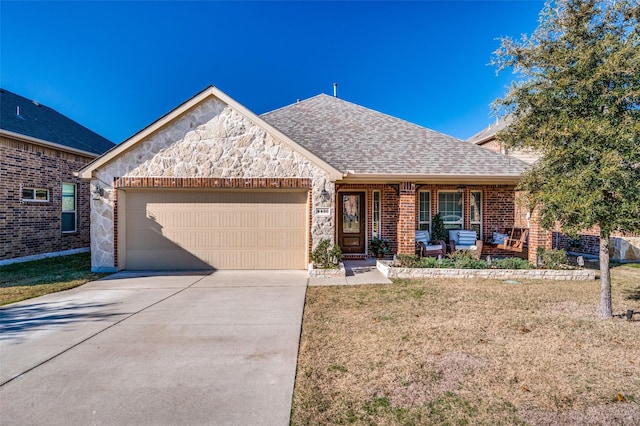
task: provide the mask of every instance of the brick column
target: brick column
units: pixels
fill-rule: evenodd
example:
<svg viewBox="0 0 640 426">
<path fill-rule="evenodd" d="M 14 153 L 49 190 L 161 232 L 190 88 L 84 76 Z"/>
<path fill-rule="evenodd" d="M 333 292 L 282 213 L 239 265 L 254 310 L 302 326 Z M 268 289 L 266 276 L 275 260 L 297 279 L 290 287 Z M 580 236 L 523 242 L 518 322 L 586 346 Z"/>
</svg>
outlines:
<svg viewBox="0 0 640 426">
<path fill-rule="evenodd" d="M 547 250 L 551 250 L 553 247 L 553 232 L 542 228 L 539 223 L 539 211 L 536 207 L 531 214 L 529 229 L 528 244 L 528 261 L 536 266 L 537 262 L 537 247 L 543 247 Z"/>
<path fill-rule="evenodd" d="M 404 182 L 400 184 L 399 203 L 399 213 L 397 233 L 398 245 L 397 253 L 401 254 L 415 254 L 415 235 L 416 213 L 416 187 L 414 183 L 408 182 Z"/>
</svg>

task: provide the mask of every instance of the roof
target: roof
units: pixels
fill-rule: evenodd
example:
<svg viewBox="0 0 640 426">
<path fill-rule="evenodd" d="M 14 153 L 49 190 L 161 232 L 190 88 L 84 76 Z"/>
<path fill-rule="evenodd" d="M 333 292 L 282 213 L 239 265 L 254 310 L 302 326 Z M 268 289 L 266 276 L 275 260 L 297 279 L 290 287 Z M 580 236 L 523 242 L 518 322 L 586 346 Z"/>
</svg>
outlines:
<svg viewBox="0 0 640 426">
<path fill-rule="evenodd" d="M 259 116 L 286 135 L 348 176 L 364 178 L 368 176 L 429 179 L 474 181 L 483 176 L 490 179 L 515 181 L 528 167 L 526 163 L 400 119 L 328 95 L 322 94 Z"/>
<path fill-rule="evenodd" d="M 504 120 L 499 120 L 495 125 L 491 125 L 487 128 L 480 131 L 466 140 L 466 141 L 474 144 L 481 145 L 494 139 L 497 133 L 505 128 L 507 124 L 507 121 L 503 119 Z"/>
<path fill-rule="evenodd" d="M 18 135 L 26 136 L 39 142 L 50 143 L 77 151 L 99 155 L 112 148 L 115 144 L 51 108 L 28 99 L 4 89 L 0 89 L 0 127 L 3 131 Z"/>
<path fill-rule="evenodd" d="M 95 159 L 78 172 L 79 176 L 85 179 L 90 179 L 94 171 L 100 167 L 113 161 L 145 139 L 194 108 L 212 98 L 216 98 L 232 108 L 247 119 L 281 141 L 328 173 L 331 179 L 335 180 L 343 176 L 340 172 L 317 156 L 286 136 L 239 103 L 214 86 L 209 86 L 194 96 L 144 128 L 125 141 L 119 144 L 109 151 Z"/>
</svg>

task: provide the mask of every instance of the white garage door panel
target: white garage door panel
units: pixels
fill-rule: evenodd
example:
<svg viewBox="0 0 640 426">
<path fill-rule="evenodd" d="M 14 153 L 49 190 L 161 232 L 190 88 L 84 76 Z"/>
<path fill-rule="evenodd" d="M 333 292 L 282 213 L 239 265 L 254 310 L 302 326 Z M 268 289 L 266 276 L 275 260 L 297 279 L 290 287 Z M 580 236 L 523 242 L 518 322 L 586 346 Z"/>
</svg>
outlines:
<svg viewBox="0 0 640 426">
<path fill-rule="evenodd" d="M 155 190 L 151 191 L 129 191 L 126 195 L 126 221 L 125 238 L 126 240 L 126 269 L 199 269 L 206 268 L 229 269 L 305 269 L 307 240 L 307 192 L 252 192 Z"/>
</svg>

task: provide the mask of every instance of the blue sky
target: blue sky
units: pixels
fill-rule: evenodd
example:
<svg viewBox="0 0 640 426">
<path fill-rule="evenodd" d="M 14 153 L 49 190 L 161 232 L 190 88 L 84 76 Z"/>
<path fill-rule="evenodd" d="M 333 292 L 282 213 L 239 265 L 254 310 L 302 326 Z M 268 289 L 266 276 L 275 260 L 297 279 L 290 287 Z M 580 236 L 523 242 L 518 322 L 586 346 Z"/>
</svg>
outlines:
<svg viewBox="0 0 640 426">
<path fill-rule="evenodd" d="M 508 72 L 497 75 L 489 63 L 502 35 L 518 38 L 535 30 L 544 1 L 313 2 L 231 2 L 117 1 L 19 2 L 0 0 L 0 86 L 51 107 L 118 144 L 209 85 L 214 85 L 259 115 L 320 93 L 333 94 L 333 83 L 338 82 L 338 97 L 465 140 L 494 121 L 488 105 L 504 93 L 514 76 Z"/>
</svg>

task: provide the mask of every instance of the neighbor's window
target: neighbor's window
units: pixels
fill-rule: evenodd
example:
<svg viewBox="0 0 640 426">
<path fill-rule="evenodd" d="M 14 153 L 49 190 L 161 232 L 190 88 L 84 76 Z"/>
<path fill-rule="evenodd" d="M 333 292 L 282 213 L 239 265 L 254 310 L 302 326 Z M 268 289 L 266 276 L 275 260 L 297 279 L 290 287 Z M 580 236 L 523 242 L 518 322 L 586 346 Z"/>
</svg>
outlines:
<svg viewBox="0 0 640 426">
<path fill-rule="evenodd" d="M 76 185 L 69 183 L 62 183 L 62 214 L 61 218 L 62 226 L 62 232 L 76 232 Z"/>
<path fill-rule="evenodd" d="M 380 191 L 373 191 L 372 196 L 373 196 L 372 201 L 372 237 L 381 237 L 380 231 L 381 217 L 381 208 Z"/>
<path fill-rule="evenodd" d="M 431 231 L 431 195 L 430 191 L 419 191 L 419 208 L 418 229 Z"/>
<path fill-rule="evenodd" d="M 446 229 L 463 229 L 463 193 L 455 191 L 442 191 L 438 193 L 438 213 L 440 214 Z"/>
<path fill-rule="evenodd" d="M 22 201 L 45 202 L 49 202 L 49 190 L 41 188 L 22 188 Z"/>
<path fill-rule="evenodd" d="M 482 191 L 470 191 L 470 226 L 471 230 L 475 230 L 480 239 L 482 239 Z"/>
</svg>

